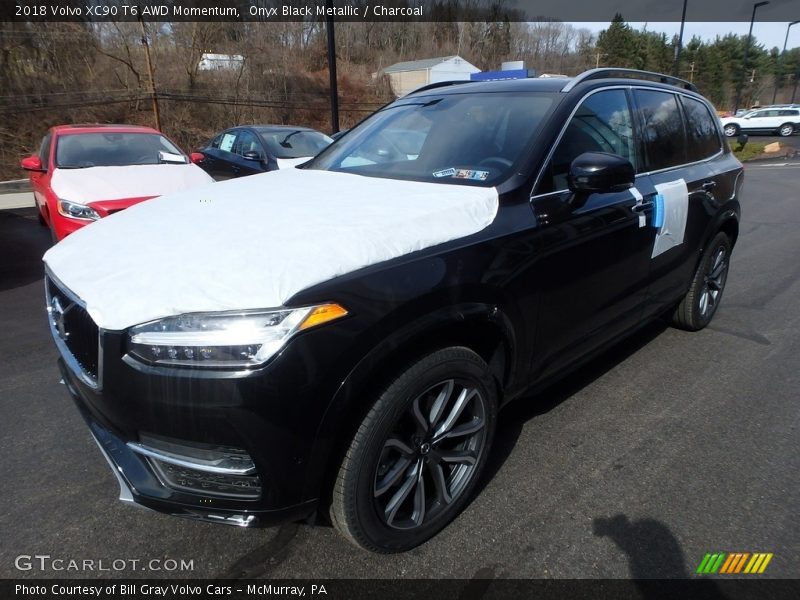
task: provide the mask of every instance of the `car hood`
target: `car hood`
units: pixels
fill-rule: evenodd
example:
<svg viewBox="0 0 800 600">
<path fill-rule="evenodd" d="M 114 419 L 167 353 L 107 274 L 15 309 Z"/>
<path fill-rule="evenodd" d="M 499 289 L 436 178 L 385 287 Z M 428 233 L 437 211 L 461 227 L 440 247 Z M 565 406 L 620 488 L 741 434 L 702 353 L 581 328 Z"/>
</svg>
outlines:
<svg viewBox="0 0 800 600">
<path fill-rule="evenodd" d="M 50 185 L 58 198 L 84 204 L 101 200 L 116 200 L 158 196 L 212 183 L 214 179 L 194 164 L 159 164 L 155 165 L 138 165 L 82 168 L 76 169 L 55 168 Z"/>
<path fill-rule="evenodd" d="M 301 290 L 358 269 L 478 232 L 495 220 L 499 198 L 495 188 L 401 181 L 311 170 L 286 169 L 237 179 L 144 202 L 76 231 L 45 253 L 44 260 L 52 274 L 85 302 L 86 308 L 99 327 L 115 331 L 158 318 L 185 313 L 279 307 Z"/>
</svg>

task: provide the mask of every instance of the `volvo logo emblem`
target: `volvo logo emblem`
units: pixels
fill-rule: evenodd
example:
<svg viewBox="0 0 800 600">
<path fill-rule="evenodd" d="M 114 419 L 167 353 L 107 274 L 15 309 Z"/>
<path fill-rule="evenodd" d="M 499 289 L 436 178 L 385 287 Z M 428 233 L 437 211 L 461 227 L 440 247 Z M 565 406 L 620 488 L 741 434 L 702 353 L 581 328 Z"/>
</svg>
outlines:
<svg viewBox="0 0 800 600">
<path fill-rule="evenodd" d="M 51 318 L 60 338 L 65 341 L 68 339 L 69 334 L 66 330 L 65 323 L 65 314 L 66 310 L 61 304 L 57 297 L 52 297 L 50 305 Z"/>
</svg>

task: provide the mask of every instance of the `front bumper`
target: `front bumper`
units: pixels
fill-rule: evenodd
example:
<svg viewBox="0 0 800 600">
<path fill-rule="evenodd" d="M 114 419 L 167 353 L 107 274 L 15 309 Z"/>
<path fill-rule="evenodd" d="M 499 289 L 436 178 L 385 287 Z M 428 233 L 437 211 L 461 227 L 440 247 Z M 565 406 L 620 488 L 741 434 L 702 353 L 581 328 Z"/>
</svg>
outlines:
<svg viewBox="0 0 800 600">
<path fill-rule="evenodd" d="M 147 458 L 132 450 L 119 434 L 102 425 L 93 416 L 81 392 L 81 383 L 60 358 L 58 364 L 65 384 L 88 426 L 93 437 L 119 483 L 119 498 L 122 502 L 177 516 L 210 522 L 246 527 L 268 526 L 283 522 L 302 519 L 312 514 L 316 508 L 317 500 L 310 500 L 277 509 L 265 509 L 260 502 L 247 502 L 176 492 L 162 483 Z"/>
</svg>

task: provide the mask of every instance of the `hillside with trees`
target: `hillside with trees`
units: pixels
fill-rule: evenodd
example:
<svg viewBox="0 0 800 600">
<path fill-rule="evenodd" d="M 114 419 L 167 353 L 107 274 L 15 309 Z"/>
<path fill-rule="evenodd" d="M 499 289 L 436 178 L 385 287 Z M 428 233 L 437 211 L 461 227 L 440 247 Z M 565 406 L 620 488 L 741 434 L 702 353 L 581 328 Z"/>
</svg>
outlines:
<svg viewBox="0 0 800 600">
<path fill-rule="evenodd" d="M 0 179 L 20 178 L 19 158 L 35 151 L 46 128 L 59 123 L 106 122 L 154 124 L 153 91 L 158 104 L 162 129 L 188 152 L 198 147 L 214 132 L 239 123 L 295 123 L 330 131 L 325 26 L 321 21 L 302 22 L 133 23 L 0 23 Z M 477 23 L 435 22 L 344 22 L 336 24 L 341 126 L 350 127 L 393 97 L 382 69 L 396 62 L 457 54 L 485 71 L 497 69 L 503 60 L 521 60 L 538 72 L 572 75 L 596 66 L 629 67 L 671 73 L 677 40 L 653 31 L 632 29 L 619 14 L 600 35 L 556 21 L 522 23 L 501 19 Z M 800 77 L 800 48 L 784 53 L 753 40 L 746 68 L 743 62 L 746 37 L 729 34 L 709 42 L 696 38 L 684 42 L 679 68 L 680 76 L 693 81 L 720 109 L 732 109 L 737 83 L 742 80 L 742 106 L 770 102 L 777 85 L 777 102 L 788 102 Z M 208 52 L 237 58 L 221 69 L 203 69 L 202 58 Z"/>
</svg>

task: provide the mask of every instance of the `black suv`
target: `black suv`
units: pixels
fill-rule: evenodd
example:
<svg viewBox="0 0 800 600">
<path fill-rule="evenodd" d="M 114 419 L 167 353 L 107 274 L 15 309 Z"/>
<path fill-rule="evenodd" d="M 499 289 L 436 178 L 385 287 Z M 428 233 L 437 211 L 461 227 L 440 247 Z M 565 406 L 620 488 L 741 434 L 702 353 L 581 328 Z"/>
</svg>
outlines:
<svg viewBox="0 0 800 600">
<path fill-rule="evenodd" d="M 696 331 L 708 325 L 720 303 L 739 226 L 742 167 L 726 144 L 712 106 L 687 82 L 662 75 L 617 69 L 597 69 L 573 78 L 434 84 L 418 90 L 377 111 L 302 167 L 235 180 L 150 201 L 85 228 L 52 248 L 45 257 L 48 312 L 62 376 L 119 482 L 121 499 L 171 514 L 242 526 L 264 525 L 328 510 L 334 526 L 354 544 L 378 552 L 404 551 L 432 537 L 461 511 L 475 488 L 490 451 L 499 407 L 546 385 L 650 321 L 667 316 L 679 328 Z"/>
</svg>

